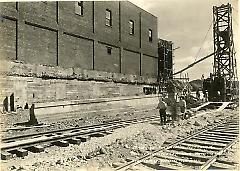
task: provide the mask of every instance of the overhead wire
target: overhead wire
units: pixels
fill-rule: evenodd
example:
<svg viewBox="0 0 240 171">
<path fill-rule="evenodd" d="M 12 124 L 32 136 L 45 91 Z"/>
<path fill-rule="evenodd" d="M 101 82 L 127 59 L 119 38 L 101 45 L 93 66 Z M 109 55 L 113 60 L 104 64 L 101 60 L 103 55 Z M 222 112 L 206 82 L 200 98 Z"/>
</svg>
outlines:
<svg viewBox="0 0 240 171">
<path fill-rule="evenodd" d="M 197 63 L 203 60 L 204 59 L 205 59 L 213 55 L 214 53 L 211 54 L 206 56 L 206 57 L 203 58 L 197 61 L 197 58 L 200 52 L 201 51 L 203 46 L 205 42 L 209 32 L 213 24 L 213 20 L 210 24 L 210 25 L 205 36 L 201 46 L 198 51 L 196 55 L 195 59 L 193 63 L 188 65 L 187 67 L 179 71 L 174 73 L 173 75 L 177 75 L 177 74 L 181 73 L 189 68 L 190 68 Z"/>
<path fill-rule="evenodd" d="M 234 8 L 236 7 L 234 7 L 231 8 L 236 11 L 237 13 L 238 11 L 239 10 Z"/>
<path fill-rule="evenodd" d="M 218 1 L 222 4 L 223 4 L 221 0 Z"/>
<path fill-rule="evenodd" d="M 195 57 L 194 63 L 195 62 L 196 62 L 197 59 L 199 54 L 200 54 L 201 51 L 205 42 L 209 32 L 213 24 L 213 20 L 210 24 L 210 25 L 205 36 L 201 46 L 198 51 Z"/>
</svg>

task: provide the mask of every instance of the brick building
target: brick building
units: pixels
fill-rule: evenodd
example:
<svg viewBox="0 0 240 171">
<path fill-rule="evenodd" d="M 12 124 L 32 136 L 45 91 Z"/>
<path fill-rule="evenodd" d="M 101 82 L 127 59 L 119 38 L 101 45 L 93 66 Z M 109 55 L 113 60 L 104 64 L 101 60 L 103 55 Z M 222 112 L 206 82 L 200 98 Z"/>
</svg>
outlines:
<svg viewBox="0 0 240 171">
<path fill-rule="evenodd" d="M 67 2 L 47 2 L 5 2 L 0 3 L 0 60 L 1 64 L 0 73 L 0 109 L 13 110 L 35 103 L 42 103 L 77 100 L 120 97 L 123 96 L 144 96 L 144 88 L 157 85 L 158 65 L 157 24 L 156 17 L 131 3 L 126 1 L 115 1 L 95 2 L 91 1 Z"/>
<path fill-rule="evenodd" d="M 117 73 L 148 76 L 157 76 L 158 72 L 157 21 L 156 17 L 131 3 L 126 1 L 107 1 L 103 2 L 99 1 L 94 2 L 90 1 L 68 2 L 48 2 L 17 2 L 1 3 L 0 42 L 4 42 L 0 47 L 0 53 L 5 59 L 23 61 L 24 63 L 50 65 L 51 66 L 58 66 L 66 68 L 80 68 L 88 70 L 104 71 L 112 73 Z"/>
</svg>

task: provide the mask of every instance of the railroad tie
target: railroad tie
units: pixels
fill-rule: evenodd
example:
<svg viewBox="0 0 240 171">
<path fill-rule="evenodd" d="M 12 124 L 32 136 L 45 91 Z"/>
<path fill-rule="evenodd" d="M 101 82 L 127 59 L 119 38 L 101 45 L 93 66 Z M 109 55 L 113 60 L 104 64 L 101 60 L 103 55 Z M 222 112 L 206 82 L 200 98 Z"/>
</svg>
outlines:
<svg viewBox="0 0 240 171">
<path fill-rule="evenodd" d="M 70 144 L 74 144 L 79 145 L 81 142 L 81 140 L 76 138 L 72 138 L 67 140 Z"/>
<path fill-rule="evenodd" d="M 149 159 L 140 163 L 148 167 L 149 168 L 151 168 L 155 170 L 179 170 L 179 168 L 175 167 L 177 166 L 171 165 L 169 161 L 164 159 Z"/>
<path fill-rule="evenodd" d="M 107 134 L 112 134 L 113 131 L 105 131 L 105 134 L 109 135 Z"/>
<path fill-rule="evenodd" d="M 24 149 L 19 148 L 21 149 L 18 149 L 9 151 L 10 153 L 18 155 L 16 156 L 18 157 L 24 157 L 28 155 L 28 151 Z"/>
<path fill-rule="evenodd" d="M 92 133 L 94 134 L 89 134 L 90 137 L 104 137 L 106 135 L 102 133 Z"/>
<path fill-rule="evenodd" d="M 13 154 L 5 151 L 1 151 L 1 160 L 8 160 L 12 158 L 13 158 Z"/>
<path fill-rule="evenodd" d="M 178 162 L 191 164 L 192 166 L 201 165 L 203 164 L 203 162 L 195 160 L 184 159 L 173 156 L 165 156 L 157 154 L 155 155 L 154 156 L 161 159 L 166 159 L 171 161 L 175 161 Z"/>
<path fill-rule="evenodd" d="M 66 147 L 69 146 L 69 142 L 65 141 L 66 140 L 62 140 L 60 141 L 56 141 L 51 144 L 62 147 Z"/>
<path fill-rule="evenodd" d="M 34 153 L 39 153 L 44 151 L 44 147 L 39 145 L 35 145 L 37 146 L 31 146 L 26 148 L 26 150 L 30 151 Z"/>
<path fill-rule="evenodd" d="M 116 168 L 122 165 L 124 163 L 116 162 L 114 163 L 112 163 L 112 167 Z"/>
<path fill-rule="evenodd" d="M 91 139 L 91 137 L 87 135 L 83 136 L 76 137 L 76 138 L 81 140 L 81 142 L 85 142 Z"/>
</svg>

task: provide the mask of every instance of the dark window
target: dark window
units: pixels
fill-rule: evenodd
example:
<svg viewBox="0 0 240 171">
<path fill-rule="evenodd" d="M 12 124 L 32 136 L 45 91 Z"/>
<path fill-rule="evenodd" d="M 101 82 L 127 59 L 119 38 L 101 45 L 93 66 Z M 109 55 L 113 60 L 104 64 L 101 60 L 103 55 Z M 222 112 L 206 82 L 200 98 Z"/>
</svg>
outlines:
<svg viewBox="0 0 240 171">
<path fill-rule="evenodd" d="M 152 30 L 150 28 L 148 32 L 149 42 L 152 42 Z"/>
<path fill-rule="evenodd" d="M 131 19 L 129 22 L 129 34 L 132 35 L 134 34 L 134 23 Z"/>
<path fill-rule="evenodd" d="M 77 1 L 79 2 L 75 2 L 75 14 L 79 15 L 83 15 L 83 1 Z"/>
<path fill-rule="evenodd" d="M 112 26 L 112 15 L 111 11 L 107 9 L 106 12 L 106 26 Z"/>
<path fill-rule="evenodd" d="M 107 47 L 107 52 L 110 56 L 111 55 L 112 49 L 111 47 Z"/>
</svg>

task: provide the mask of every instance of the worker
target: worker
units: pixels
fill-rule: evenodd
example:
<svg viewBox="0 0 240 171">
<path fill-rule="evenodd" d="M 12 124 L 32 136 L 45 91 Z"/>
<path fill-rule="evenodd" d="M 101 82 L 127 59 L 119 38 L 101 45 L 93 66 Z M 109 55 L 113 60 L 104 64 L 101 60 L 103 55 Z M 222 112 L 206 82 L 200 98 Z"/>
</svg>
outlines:
<svg viewBox="0 0 240 171">
<path fill-rule="evenodd" d="M 200 99 L 200 91 L 198 89 L 196 92 L 196 97 L 199 101 Z"/>
<path fill-rule="evenodd" d="M 217 97 L 216 101 L 222 101 L 221 98 L 221 92 L 219 91 L 217 91 Z"/>
<path fill-rule="evenodd" d="M 208 92 L 206 91 L 204 95 L 205 102 L 208 102 Z"/>
<path fill-rule="evenodd" d="M 162 126 L 164 124 L 165 126 L 166 122 L 166 112 L 167 106 L 166 102 L 164 102 L 162 97 L 160 97 L 159 102 L 157 108 L 158 110 L 159 108 L 159 112 Z"/>
<path fill-rule="evenodd" d="M 178 104 L 174 96 L 174 99 L 173 97 L 171 98 L 170 96 L 170 105 L 169 103 L 171 112 L 172 123 L 173 125 L 174 121 L 176 121 L 178 119 L 177 116 L 177 112 Z"/>
<path fill-rule="evenodd" d="M 187 94 L 187 89 L 185 87 L 183 90 L 183 95 L 186 96 Z"/>
<path fill-rule="evenodd" d="M 180 99 L 179 103 L 180 109 L 184 120 L 185 116 L 186 106 L 186 102 L 183 96 L 181 96 Z"/>
</svg>

